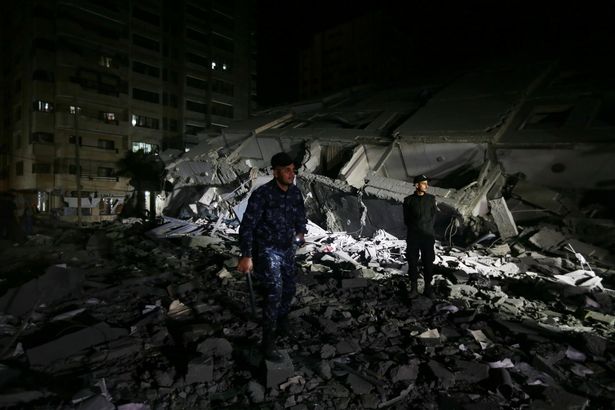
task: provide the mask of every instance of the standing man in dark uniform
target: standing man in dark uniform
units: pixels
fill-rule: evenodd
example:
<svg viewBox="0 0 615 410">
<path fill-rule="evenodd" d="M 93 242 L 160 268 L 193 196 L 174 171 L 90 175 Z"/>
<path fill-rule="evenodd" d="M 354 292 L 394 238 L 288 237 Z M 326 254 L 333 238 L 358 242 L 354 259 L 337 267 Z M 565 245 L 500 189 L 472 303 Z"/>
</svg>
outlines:
<svg viewBox="0 0 615 410">
<path fill-rule="evenodd" d="M 264 287 L 263 327 L 263 340 L 262 347 L 266 360 L 279 361 L 283 359 L 275 348 L 276 333 L 279 329 L 285 327 L 292 299 L 296 292 L 295 277 L 295 244 L 304 242 L 307 221 L 303 198 L 299 189 L 294 184 L 296 170 L 294 162 L 288 154 L 282 152 L 272 156 L 273 179 L 255 190 L 251 195 L 239 229 L 239 235 L 241 254 L 237 269 L 241 272 L 248 273 L 253 270 Z"/>
<path fill-rule="evenodd" d="M 405 198 L 403 204 L 404 222 L 407 227 L 407 246 L 406 255 L 411 285 L 410 297 L 416 297 L 418 294 L 417 281 L 418 283 L 418 271 L 419 251 L 423 267 L 424 279 L 425 283 L 424 290 L 424 295 L 428 297 L 432 296 L 431 282 L 433 273 L 433 262 L 435 258 L 435 253 L 434 249 L 435 239 L 434 225 L 437 208 L 435 196 L 427 193 L 428 185 L 428 178 L 424 175 L 419 175 L 414 178 L 415 192 Z"/>
</svg>

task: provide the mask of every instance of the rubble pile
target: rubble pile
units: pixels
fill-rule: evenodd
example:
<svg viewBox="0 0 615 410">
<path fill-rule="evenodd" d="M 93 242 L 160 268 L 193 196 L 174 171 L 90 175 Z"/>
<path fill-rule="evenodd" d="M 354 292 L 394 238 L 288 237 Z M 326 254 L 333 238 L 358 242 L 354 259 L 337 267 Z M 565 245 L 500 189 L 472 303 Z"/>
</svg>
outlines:
<svg viewBox="0 0 615 410">
<path fill-rule="evenodd" d="M 583 254 L 578 243 L 571 244 L 562 229 L 540 225 L 523 229 L 517 239 L 506 242 L 485 239 L 466 249 L 436 243 L 435 297 L 408 299 L 404 262 L 405 242 L 382 230 L 367 238 L 326 231 L 311 223 L 305 246 L 298 249 L 298 288 L 291 314 L 290 333 L 279 340 L 286 359 L 282 364 L 262 363 L 258 347 L 260 340 L 260 310 L 252 315 L 246 278 L 234 270 L 237 260 L 236 226 L 217 221 L 193 223 L 173 220 L 158 226 L 127 220 L 97 227 L 55 230 L 53 235 L 34 235 L 22 246 L 5 246 L 0 258 L 4 272 L 0 300 L 0 406 L 12 408 L 104 409 L 255 408 L 325 409 L 338 408 L 613 408 L 615 404 L 613 269 L 605 254 Z"/>
</svg>

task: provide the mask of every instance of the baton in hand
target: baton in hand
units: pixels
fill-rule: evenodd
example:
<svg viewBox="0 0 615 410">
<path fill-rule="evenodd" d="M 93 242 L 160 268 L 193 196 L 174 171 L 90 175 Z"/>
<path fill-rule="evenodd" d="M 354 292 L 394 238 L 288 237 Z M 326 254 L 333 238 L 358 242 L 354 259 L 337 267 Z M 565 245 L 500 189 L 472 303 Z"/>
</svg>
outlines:
<svg viewBox="0 0 615 410">
<path fill-rule="evenodd" d="M 251 310 L 253 317 L 257 317 L 256 316 L 255 297 L 253 287 L 251 273 L 249 270 L 246 274 L 247 280 L 250 299 Z"/>
</svg>

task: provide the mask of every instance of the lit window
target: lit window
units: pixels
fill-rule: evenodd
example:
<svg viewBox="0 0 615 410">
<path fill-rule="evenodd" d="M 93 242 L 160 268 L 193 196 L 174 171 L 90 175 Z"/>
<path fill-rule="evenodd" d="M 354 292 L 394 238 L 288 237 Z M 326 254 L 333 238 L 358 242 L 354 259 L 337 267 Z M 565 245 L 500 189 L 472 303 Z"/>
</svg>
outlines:
<svg viewBox="0 0 615 410">
<path fill-rule="evenodd" d="M 45 112 L 49 113 L 54 111 L 53 110 L 54 108 L 53 103 L 41 100 L 38 100 L 34 101 L 33 106 L 34 111 Z"/>
<path fill-rule="evenodd" d="M 81 107 L 77 106 L 75 106 L 71 105 L 69 109 L 70 113 L 70 114 L 81 113 Z"/>
<path fill-rule="evenodd" d="M 226 71 L 227 69 L 227 65 L 225 64 L 222 65 L 222 70 Z"/>
<path fill-rule="evenodd" d="M 106 68 L 110 68 L 112 64 L 112 58 L 110 57 L 104 56 L 100 56 L 99 63 L 99 65 Z"/>
<path fill-rule="evenodd" d="M 211 64 L 211 69 L 214 70 L 216 69 L 216 62 L 212 61 Z"/>
<path fill-rule="evenodd" d="M 111 112 L 103 112 L 102 115 L 104 122 L 109 123 L 116 123 L 116 118 L 115 113 Z"/>
<path fill-rule="evenodd" d="M 158 151 L 158 147 L 156 144 L 152 144 L 143 142 L 133 142 L 132 145 L 132 152 L 136 152 L 140 150 L 142 150 L 146 153 L 156 152 Z"/>
</svg>

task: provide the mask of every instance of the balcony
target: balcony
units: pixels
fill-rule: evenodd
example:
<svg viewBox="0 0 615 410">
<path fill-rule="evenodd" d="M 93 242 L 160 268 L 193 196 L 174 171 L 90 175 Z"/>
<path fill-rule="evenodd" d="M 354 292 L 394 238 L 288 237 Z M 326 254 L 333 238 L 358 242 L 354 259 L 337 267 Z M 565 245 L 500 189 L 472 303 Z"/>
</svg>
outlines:
<svg viewBox="0 0 615 410">
<path fill-rule="evenodd" d="M 108 134 L 124 135 L 128 132 L 129 126 L 128 121 L 117 121 L 114 123 L 106 122 L 99 119 L 80 115 L 78 118 L 78 127 L 80 132 L 87 131 L 98 132 Z M 74 114 L 64 113 L 56 113 L 56 126 L 59 127 L 74 130 L 75 126 Z"/>
</svg>

